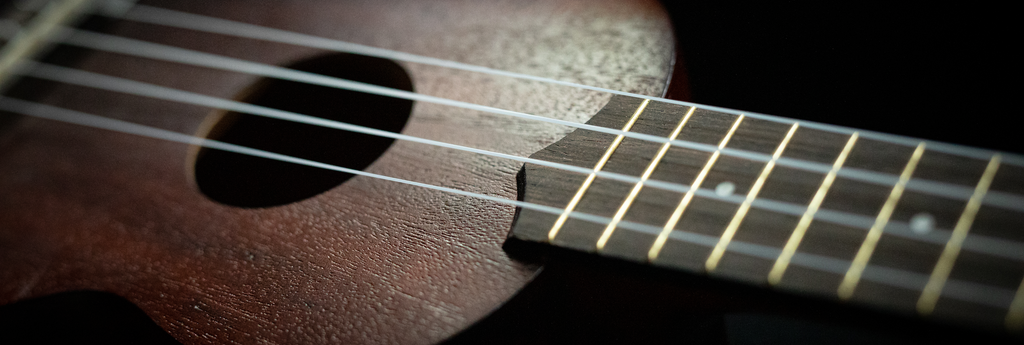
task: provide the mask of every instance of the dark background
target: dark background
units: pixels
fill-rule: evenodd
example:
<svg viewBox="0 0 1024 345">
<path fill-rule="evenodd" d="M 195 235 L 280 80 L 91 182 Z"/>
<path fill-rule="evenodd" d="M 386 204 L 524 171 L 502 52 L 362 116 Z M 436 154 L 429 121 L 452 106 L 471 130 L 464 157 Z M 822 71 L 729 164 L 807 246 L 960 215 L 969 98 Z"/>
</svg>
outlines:
<svg viewBox="0 0 1024 345">
<path fill-rule="evenodd" d="M 757 5 L 663 1 L 673 19 L 681 58 L 677 67 L 685 69 L 685 89 L 673 84 L 668 93 L 699 103 L 1024 154 L 1015 119 L 1019 113 L 1015 106 L 1018 53 L 1012 48 L 1023 40 L 1008 8 L 895 5 L 865 6 L 861 4 L 775 2 Z M 822 300 L 809 299 L 686 274 L 671 274 L 612 260 L 576 256 L 570 253 L 554 253 L 541 275 L 512 301 L 482 323 L 452 339 L 451 344 L 500 343 L 633 343 L 756 344 L 900 344 L 991 343 L 1018 343 L 998 333 L 977 333 L 973 330 Z M 685 301 L 674 306 L 666 301 Z"/>
<path fill-rule="evenodd" d="M 694 102 L 757 112 L 1020 153 L 1024 151 L 1015 119 L 1021 115 L 1015 101 L 1019 98 L 1019 54 L 1014 48 L 1022 43 L 1020 26 L 1009 8 L 975 5 L 874 5 L 821 2 L 814 4 L 786 2 L 756 5 L 736 5 L 664 1 L 673 18 Z"/>
<path fill-rule="evenodd" d="M 700 103 L 1006 151 L 1024 153 L 1015 118 L 1021 115 L 1016 106 L 1019 78 L 1018 53 L 1012 49 L 1022 43 L 1019 25 L 1008 8 L 973 6 L 856 5 L 835 3 L 750 5 L 713 4 L 664 1 L 676 26 L 682 65 L 687 77 L 689 99 Z M 146 319 L 137 308 L 110 294 L 78 292 L 53 296 L 0 308 L 0 323 L 7 326 L 0 337 L 12 342 L 80 342 L 87 339 L 126 343 L 171 341 L 165 334 Z M 452 341 L 477 344 L 479 340 L 495 341 L 494 335 L 522 325 L 548 313 L 558 320 L 583 314 L 583 299 L 579 306 L 539 311 L 528 308 L 544 303 L 517 303 L 528 310 L 507 309 L 508 318 L 497 317 Z M 715 320 L 736 316 L 694 315 L 693 319 L 672 325 L 706 342 L 724 341 L 727 327 Z M 599 273 L 573 278 L 582 268 L 600 265 L 603 273 L 608 271 L 607 263 L 549 265 L 557 289 L 614 279 L 595 276 Z M 826 340 L 852 333 L 799 324 L 777 334 L 790 338 L 821 332 Z M 686 280 L 685 285 L 706 289 L 743 289 L 675 275 L 666 280 Z M 537 283 L 533 286 L 541 290 L 531 298 L 573 297 L 590 288 L 576 288 L 559 295 Z M 636 340 L 637 333 L 625 331 L 603 341 Z M 882 321 L 906 326 L 916 321 L 881 315 Z M 755 323 L 778 332 L 781 318 Z M 849 342 L 879 342 L 869 335 L 867 339 L 853 337 Z M 762 343 L 768 340 L 748 331 L 748 337 Z M 858 310 L 852 317 L 880 317 Z M 594 324 L 582 321 L 581 335 Z M 577 334 L 569 331 L 562 339 L 576 339 Z M 623 273 L 633 283 L 635 273 Z M 619 271 L 632 272 L 632 266 Z M 9 1 L 0 0 L 0 8 Z"/>
</svg>

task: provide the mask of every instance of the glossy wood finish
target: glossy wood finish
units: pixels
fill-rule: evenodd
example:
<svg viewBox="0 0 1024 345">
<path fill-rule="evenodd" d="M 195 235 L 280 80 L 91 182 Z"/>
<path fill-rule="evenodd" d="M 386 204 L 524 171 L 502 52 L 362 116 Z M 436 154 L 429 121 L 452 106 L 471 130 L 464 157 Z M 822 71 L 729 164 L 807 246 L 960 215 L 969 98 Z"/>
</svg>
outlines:
<svg viewBox="0 0 1024 345">
<path fill-rule="evenodd" d="M 357 177 L 314 198 L 279 207 L 250 209 L 225 206 L 206 199 L 191 182 L 189 146 L 23 117 L 0 135 L 0 304 L 67 290 L 92 289 L 113 292 L 134 302 L 175 338 L 186 343 L 436 343 L 482 318 L 530 281 L 537 267 L 511 260 L 500 246 L 510 228 L 514 210 L 508 206 Z M 430 56 L 651 95 L 662 94 L 673 58 L 671 27 L 659 5 L 653 2 L 569 1 L 539 3 L 458 1 L 292 2 L 258 3 L 243 1 L 147 1 L 148 4 Z M 421 93 L 582 122 L 603 107 L 608 95 L 413 64 L 403 64 Z M 422 103 L 415 105 L 405 134 L 525 156 L 544 148 L 570 130 L 560 127 Z M 398 141 L 368 171 L 514 199 L 517 163 Z M 53 105 L 186 133 L 198 133 L 210 109 L 69 86 L 58 86 L 39 100 Z M 227 98 L 237 97 L 257 77 L 105 53 L 86 52 L 81 69 Z M 115 34 L 280 66 L 323 53 L 317 50 L 123 21 L 112 28 Z"/>
<path fill-rule="evenodd" d="M 827 192 L 777 287 L 784 290 L 837 299 L 837 289 L 896 183 L 866 179 L 849 171 L 899 176 L 916 147 L 867 138 L 856 140 L 830 188 L 821 187 L 824 179 L 851 136 L 847 134 L 798 127 L 776 164 L 711 275 L 767 287 L 769 273 L 792 236 L 809 203 L 824 188 Z M 916 314 L 918 301 L 968 203 L 969 194 L 949 194 L 945 188 L 929 189 L 920 186 L 941 182 L 953 189 L 974 190 L 989 162 L 925 148 L 903 195 L 896 201 L 892 217 L 882 225 L 883 232 L 851 300 L 902 314 Z M 1004 333 L 1006 315 L 1024 275 L 1024 245 L 1019 236 L 1020 202 L 1002 204 L 991 197 L 980 206 L 931 317 Z M 702 274 L 715 247 L 765 167 L 766 161 L 722 153 L 701 180 L 701 190 L 691 201 L 652 264 Z M 684 191 L 671 191 L 648 183 L 638 194 L 621 220 L 648 228 L 615 228 L 603 249 L 599 243 L 607 225 L 570 217 L 550 244 L 646 264 L 656 239 L 684 197 Z M 584 183 L 585 175 L 527 163 L 521 181 L 523 201 L 565 209 Z M 613 144 L 614 135 L 578 130 L 532 157 L 590 169 Z M 769 157 L 785 138 L 792 124 L 744 117 L 724 147 Z M 650 180 L 688 186 L 694 184 L 713 152 L 672 146 L 650 176 Z M 598 177 L 577 204 L 574 211 L 611 219 L 627 200 L 634 183 Z M 697 109 L 679 133 L 678 139 L 714 146 L 722 142 L 740 117 L 736 115 Z M 655 159 L 661 144 L 626 138 L 616 148 L 601 171 L 640 177 Z M 691 108 L 651 101 L 629 131 L 667 138 Z M 559 215 L 522 209 L 512 235 L 517 239 L 546 244 Z M 616 96 L 589 123 L 620 129 L 642 104 L 640 99 Z M 1003 164 L 996 172 L 988 194 L 1020 199 L 1014 188 L 1024 180 L 1017 165 Z M 911 230 L 911 219 L 922 212 L 935 216 L 935 229 L 922 233 Z M 824 163 L 825 172 L 789 164 L 795 161 Z M 716 187 L 727 181 L 735 187 L 730 194 L 715 194 Z"/>
</svg>

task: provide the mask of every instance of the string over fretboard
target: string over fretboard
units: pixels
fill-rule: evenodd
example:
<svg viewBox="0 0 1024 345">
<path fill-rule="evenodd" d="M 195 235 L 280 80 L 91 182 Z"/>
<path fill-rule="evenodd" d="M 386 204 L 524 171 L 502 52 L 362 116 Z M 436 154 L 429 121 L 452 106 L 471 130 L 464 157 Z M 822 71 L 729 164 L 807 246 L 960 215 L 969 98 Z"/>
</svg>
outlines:
<svg viewBox="0 0 1024 345">
<path fill-rule="evenodd" d="M 688 107 L 627 97 L 615 97 L 589 123 L 610 128 L 628 127 L 629 131 L 714 147 L 710 150 L 663 146 L 658 143 L 579 130 L 531 157 L 583 167 L 600 166 L 600 171 L 640 177 L 640 182 L 629 183 L 528 164 L 524 167 L 521 196 L 524 201 L 563 209 L 561 216 L 523 209 L 512 231 L 513 239 L 544 243 L 642 263 L 708 274 L 872 305 L 907 313 L 917 310 L 930 315 L 988 327 L 1020 328 L 1024 316 L 1021 287 L 1024 276 L 1024 241 L 1016 224 L 1021 210 L 985 202 L 987 194 L 1017 194 L 1024 170 L 1011 166 L 999 166 L 999 155 L 983 160 L 928 150 L 925 141 L 911 147 L 862 137 L 856 132 L 845 134 Z M 685 191 L 650 188 L 660 182 L 689 186 Z M 571 217 L 577 213 L 606 217 L 607 222 L 595 222 Z M 781 162 L 809 162 L 829 168 L 816 170 Z M 727 154 L 730 150 L 757 153 L 759 159 Z M 969 195 L 956 194 L 937 186 L 973 190 Z M 885 179 L 858 178 L 870 173 Z M 557 236 L 549 236 L 553 224 L 558 228 Z"/>
</svg>

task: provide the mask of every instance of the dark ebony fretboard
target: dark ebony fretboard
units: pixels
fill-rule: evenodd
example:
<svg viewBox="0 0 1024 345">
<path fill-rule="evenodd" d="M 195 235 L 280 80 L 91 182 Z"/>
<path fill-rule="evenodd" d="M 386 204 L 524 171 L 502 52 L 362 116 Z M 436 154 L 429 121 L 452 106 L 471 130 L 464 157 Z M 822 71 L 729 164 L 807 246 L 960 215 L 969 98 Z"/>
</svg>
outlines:
<svg viewBox="0 0 1024 345">
<path fill-rule="evenodd" d="M 601 171 L 590 175 L 530 164 L 524 167 L 522 200 L 560 209 L 561 213 L 522 209 L 513 230 L 512 237 L 660 266 L 723 277 L 881 307 L 897 312 L 914 313 L 987 328 L 1001 328 L 1018 333 L 1024 325 L 1024 229 L 1016 223 L 1024 212 L 1024 164 L 1020 157 L 942 144 L 763 117 L 726 113 L 628 97 L 616 97 L 588 123 L 678 141 L 671 144 L 580 129 L 531 157 Z"/>
</svg>

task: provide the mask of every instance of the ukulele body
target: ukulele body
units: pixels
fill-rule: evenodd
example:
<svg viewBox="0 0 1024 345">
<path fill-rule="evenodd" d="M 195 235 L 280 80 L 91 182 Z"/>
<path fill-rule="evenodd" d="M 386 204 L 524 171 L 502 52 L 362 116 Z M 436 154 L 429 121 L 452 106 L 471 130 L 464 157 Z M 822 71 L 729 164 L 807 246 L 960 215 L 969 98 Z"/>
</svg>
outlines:
<svg viewBox="0 0 1024 345">
<path fill-rule="evenodd" d="M 235 207 L 210 200 L 197 188 L 192 171 L 196 148 L 188 145 L 27 117 L 9 123 L 0 135 L 0 305 L 73 289 L 113 292 L 136 304 L 172 336 L 185 343 L 436 343 L 479 321 L 531 281 L 539 267 L 512 259 L 501 247 L 516 211 L 511 206 L 358 176 L 313 197 L 279 206 L 260 208 Z M 668 17 L 656 2 L 566 1 L 540 3 L 447 1 L 327 2 L 285 1 L 255 4 L 243 1 L 205 2 L 152 1 L 147 4 L 466 63 L 650 95 L 662 95 L 671 73 L 674 44 Z M 596 113 L 610 97 L 606 94 L 402 62 L 418 93 L 581 122 Z M 516 198 L 515 176 L 521 163 L 396 140 L 366 171 L 510 199 Z M 527 157 L 568 133 L 569 128 L 422 102 L 413 106 L 404 134 Z M 217 116 L 213 109 L 59 84 L 35 99 L 59 107 L 200 136 Z M 236 100 L 259 77 L 89 50 L 75 65 L 79 69 Z M 279 66 L 327 53 L 313 49 L 125 21 L 113 24 L 109 33 Z"/>
</svg>

